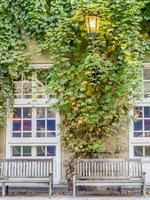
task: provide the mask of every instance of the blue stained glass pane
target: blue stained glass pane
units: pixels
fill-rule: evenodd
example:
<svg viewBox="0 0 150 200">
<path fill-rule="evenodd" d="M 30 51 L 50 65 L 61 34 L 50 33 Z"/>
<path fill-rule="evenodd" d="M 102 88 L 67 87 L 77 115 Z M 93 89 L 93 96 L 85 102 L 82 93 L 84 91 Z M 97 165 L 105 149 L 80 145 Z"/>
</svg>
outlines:
<svg viewBox="0 0 150 200">
<path fill-rule="evenodd" d="M 40 131 L 45 130 L 45 120 L 37 120 L 37 130 Z"/>
<path fill-rule="evenodd" d="M 144 119 L 144 130 L 150 130 L 150 119 L 146 119 L 145 121 Z"/>
<path fill-rule="evenodd" d="M 56 121 L 54 120 L 47 120 L 47 130 L 55 130 L 56 128 Z"/>
<path fill-rule="evenodd" d="M 142 120 L 137 120 L 139 121 L 134 122 L 134 130 L 142 130 L 142 126 L 143 128 L 142 124 Z"/>
<path fill-rule="evenodd" d="M 144 117 L 146 118 L 150 118 L 150 107 L 144 107 Z"/>
<path fill-rule="evenodd" d="M 21 120 L 14 120 L 13 123 L 13 131 L 21 131 Z"/>
<path fill-rule="evenodd" d="M 56 146 L 47 146 L 47 156 L 56 156 Z"/>
<path fill-rule="evenodd" d="M 31 127 L 32 125 L 31 120 L 24 120 L 23 123 L 23 130 L 26 131 L 31 131 Z"/>
</svg>

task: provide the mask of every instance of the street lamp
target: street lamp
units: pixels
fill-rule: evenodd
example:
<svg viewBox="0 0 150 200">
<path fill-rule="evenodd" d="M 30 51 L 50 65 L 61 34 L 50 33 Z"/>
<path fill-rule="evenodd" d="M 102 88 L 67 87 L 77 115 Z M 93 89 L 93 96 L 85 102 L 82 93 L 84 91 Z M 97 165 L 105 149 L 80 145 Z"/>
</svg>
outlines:
<svg viewBox="0 0 150 200">
<path fill-rule="evenodd" d="M 99 28 L 100 21 L 100 17 L 96 16 L 86 16 L 85 19 L 86 25 L 86 29 L 89 34 L 90 35 L 94 35 L 100 32 L 99 31 L 100 26 Z"/>
</svg>

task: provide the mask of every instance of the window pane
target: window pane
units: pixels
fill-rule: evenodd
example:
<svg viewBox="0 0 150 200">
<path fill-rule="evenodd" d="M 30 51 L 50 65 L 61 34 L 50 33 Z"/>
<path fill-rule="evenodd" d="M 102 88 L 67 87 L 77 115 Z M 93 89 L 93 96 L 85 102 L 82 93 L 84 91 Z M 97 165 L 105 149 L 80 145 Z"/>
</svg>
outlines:
<svg viewBox="0 0 150 200">
<path fill-rule="evenodd" d="M 13 120 L 13 131 L 21 131 L 21 120 Z"/>
<path fill-rule="evenodd" d="M 21 156 L 21 146 L 13 146 L 12 149 L 12 156 Z"/>
<path fill-rule="evenodd" d="M 56 133 L 54 132 L 47 132 L 47 137 L 56 137 Z"/>
<path fill-rule="evenodd" d="M 23 108 L 23 118 L 32 118 L 32 112 L 31 114 L 32 110 L 31 108 Z"/>
<path fill-rule="evenodd" d="M 143 76 L 144 80 L 150 80 L 150 69 L 143 69 L 143 74 L 144 78 Z"/>
<path fill-rule="evenodd" d="M 37 98 L 44 98 L 45 96 L 46 89 L 45 85 L 44 85 L 39 81 L 37 81 L 36 84 L 37 84 L 36 89 L 37 87 Z"/>
<path fill-rule="evenodd" d="M 21 132 L 13 132 L 13 137 L 21 137 Z"/>
<path fill-rule="evenodd" d="M 31 120 L 23 120 L 23 130 L 26 131 L 31 131 L 31 127 L 32 125 Z"/>
<path fill-rule="evenodd" d="M 45 130 L 45 120 L 37 120 L 37 130 L 40 131 Z"/>
<path fill-rule="evenodd" d="M 45 118 L 45 108 L 37 108 L 37 118 Z"/>
<path fill-rule="evenodd" d="M 136 120 L 138 121 L 134 122 L 134 130 L 142 130 L 142 126 L 143 128 L 142 124 L 142 120 Z"/>
<path fill-rule="evenodd" d="M 144 130 L 150 130 L 150 119 L 145 119 L 144 122 Z"/>
<path fill-rule="evenodd" d="M 30 82 L 23 82 L 23 95 L 24 93 L 23 98 L 31 98 L 32 90 L 32 83 Z"/>
<path fill-rule="evenodd" d="M 55 120 L 47 120 L 47 130 L 55 130 Z"/>
<path fill-rule="evenodd" d="M 150 107 L 144 107 L 144 117 L 146 118 L 150 118 Z"/>
<path fill-rule="evenodd" d="M 134 156 L 137 157 L 142 157 L 143 155 L 143 146 L 134 146 Z"/>
<path fill-rule="evenodd" d="M 142 107 L 137 107 L 134 109 L 134 113 L 137 117 L 138 118 L 142 118 L 142 113 L 143 115 L 142 111 Z"/>
<path fill-rule="evenodd" d="M 22 85 L 20 81 L 15 81 L 14 84 L 14 88 L 15 92 L 14 90 L 15 96 L 15 98 L 22 98 L 22 94 L 21 96 L 22 92 Z"/>
<path fill-rule="evenodd" d="M 45 137 L 45 132 L 37 132 L 37 137 Z"/>
<path fill-rule="evenodd" d="M 56 156 L 56 146 L 47 146 L 47 156 Z"/>
<path fill-rule="evenodd" d="M 13 117 L 14 118 L 21 118 L 21 108 L 14 108 Z"/>
<path fill-rule="evenodd" d="M 31 156 L 31 146 L 23 146 L 23 156 Z"/>
<path fill-rule="evenodd" d="M 45 146 L 38 146 L 37 149 L 37 156 L 45 156 Z"/>
<path fill-rule="evenodd" d="M 32 136 L 31 132 L 23 132 L 23 137 L 32 137 Z"/>
<path fill-rule="evenodd" d="M 134 132 L 134 137 L 142 137 L 143 135 L 143 133 L 141 132 Z"/>
<path fill-rule="evenodd" d="M 150 146 L 145 146 L 145 155 L 146 157 L 150 157 Z"/>
<path fill-rule="evenodd" d="M 150 132 L 145 132 L 145 137 L 150 137 Z"/>
<path fill-rule="evenodd" d="M 148 82 L 144 82 L 144 91 L 145 97 L 150 97 L 150 81 Z"/>
<path fill-rule="evenodd" d="M 50 112 L 48 108 L 47 111 L 47 118 L 55 118 L 56 116 L 55 112 Z"/>
</svg>

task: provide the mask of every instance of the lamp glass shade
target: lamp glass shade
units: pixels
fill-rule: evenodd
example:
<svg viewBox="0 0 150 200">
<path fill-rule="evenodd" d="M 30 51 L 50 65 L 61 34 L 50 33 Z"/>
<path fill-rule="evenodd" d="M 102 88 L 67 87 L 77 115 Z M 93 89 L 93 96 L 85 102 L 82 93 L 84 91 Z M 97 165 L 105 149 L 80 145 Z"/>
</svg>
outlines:
<svg viewBox="0 0 150 200">
<path fill-rule="evenodd" d="M 86 24 L 86 28 L 88 33 L 98 33 L 99 31 L 99 26 L 100 18 L 96 16 L 86 16 L 85 18 Z"/>
</svg>

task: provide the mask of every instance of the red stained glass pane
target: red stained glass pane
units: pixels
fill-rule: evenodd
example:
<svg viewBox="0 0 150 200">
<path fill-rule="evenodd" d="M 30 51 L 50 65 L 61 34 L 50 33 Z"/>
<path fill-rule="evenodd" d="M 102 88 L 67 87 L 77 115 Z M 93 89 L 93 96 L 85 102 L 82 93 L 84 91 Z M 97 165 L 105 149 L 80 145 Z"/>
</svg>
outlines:
<svg viewBox="0 0 150 200">
<path fill-rule="evenodd" d="M 32 124 L 31 120 L 23 120 L 23 131 L 31 131 L 31 128 Z"/>
</svg>

